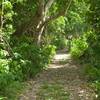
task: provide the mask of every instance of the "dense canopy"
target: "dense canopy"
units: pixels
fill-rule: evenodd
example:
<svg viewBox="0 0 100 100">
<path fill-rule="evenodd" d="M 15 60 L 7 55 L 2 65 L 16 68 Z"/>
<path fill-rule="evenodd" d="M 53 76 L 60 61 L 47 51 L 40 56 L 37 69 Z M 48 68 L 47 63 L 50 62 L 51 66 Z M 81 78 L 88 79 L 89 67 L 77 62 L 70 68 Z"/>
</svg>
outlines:
<svg viewBox="0 0 100 100">
<path fill-rule="evenodd" d="M 85 72 L 84 78 L 86 75 L 93 86 L 99 99 L 100 93 L 100 0 L 0 0 L 0 100 L 4 97 L 5 97 L 9 98 L 6 100 L 17 100 L 13 93 L 9 94 L 12 90 L 13 91 L 17 91 L 17 87 L 20 88 L 20 83 L 24 82 L 34 77 L 40 72 L 43 70 L 48 69 L 48 67 L 57 51 L 64 49 L 66 49 L 66 53 L 70 53 L 73 59 L 84 66 Z M 13 90 L 13 87 L 16 87 L 15 90 Z M 9 88 L 11 88 L 10 92 L 9 93 Z"/>
</svg>

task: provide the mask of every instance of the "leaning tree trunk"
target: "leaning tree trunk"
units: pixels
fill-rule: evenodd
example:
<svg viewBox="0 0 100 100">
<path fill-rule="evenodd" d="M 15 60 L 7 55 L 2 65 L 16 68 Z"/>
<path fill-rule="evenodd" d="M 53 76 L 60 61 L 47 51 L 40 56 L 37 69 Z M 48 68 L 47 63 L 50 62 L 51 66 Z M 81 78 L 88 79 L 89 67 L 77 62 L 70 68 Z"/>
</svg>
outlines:
<svg viewBox="0 0 100 100">
<path fill-rule="evenodd" d="M 44 29 L 44 25 L 42 25 L 45 20 L 45 14 L 46 16 L 45 11 L 45 4 L 44 0 L 37 0 L 38 4 L 38 8 L 34 16 L 31 17 L 29 22 L 22 23 L 16 30 L 13 35 L 17 36 L 21 36 L 23 34 L 29 35 L 29 36 L 33 37 L 36 43 L 39 44 L 40 44 L 42 34 Z"/>
<path fill-rule="evenodd" d="M 30 36 L 33 36 L 34 39 L 37 44 L 40 45 L 41 41 L 41 38 L 43 33 L 45 29 L 45 27 L 49 21 L 50 22 L 52 20 L 56 19 L 61 16 L 64 16 L 70 6 L 70 5 L 72 1 L 73 0 L 69 0 L 69 4 L 67 8 L 65 10 L 61 10 L 61 11 L 56 13 L 55 15 L 47 16 L 47 11 L 48 13 L 49 9 L 52 5 L 55 0 L 48 0 L 47 4 L 45 1 L 46 0 L 37 0 L 38 4 L 38 8 L 35 15 L 31 17 L 29 22 L 28 23 L 24 23 L 18 28 L 14 34 L 16 35 L 24 33 L 28 33 L 32 35 Z"/>
</svg>

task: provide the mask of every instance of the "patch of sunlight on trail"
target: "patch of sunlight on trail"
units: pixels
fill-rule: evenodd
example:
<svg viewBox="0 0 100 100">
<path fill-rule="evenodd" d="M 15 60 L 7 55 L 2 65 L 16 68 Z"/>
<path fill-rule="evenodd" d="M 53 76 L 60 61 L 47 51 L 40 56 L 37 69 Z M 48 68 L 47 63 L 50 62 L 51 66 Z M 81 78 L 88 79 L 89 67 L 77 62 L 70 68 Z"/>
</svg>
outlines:
<svg viewBox="0 0 100 100">
<path fill-rule="evenodd" d="M 50 69 L 54 68 L 52 69 L 57 69 L 65 66 L 61 65 L 50 64 L 48 68 Z"/>
<path fill-rule="evenodd" d="M 54 56 L 54 60 L 64 60 L 71 59 L 71 55 L 69 54 L 58 54 Z"/>
<path fill-rule="evenodd" d="M 53 63 L 49 65 L 49 68 L 56 68 L 54 69 L 64 67 L 66 66 L 63 66 L 69 64 L 67 62 L 71 59 L 71 55 L 66 53 L 67 54 L 58 53 L 60 54 L 56 54 L 53 59 Z"/>
</svg>

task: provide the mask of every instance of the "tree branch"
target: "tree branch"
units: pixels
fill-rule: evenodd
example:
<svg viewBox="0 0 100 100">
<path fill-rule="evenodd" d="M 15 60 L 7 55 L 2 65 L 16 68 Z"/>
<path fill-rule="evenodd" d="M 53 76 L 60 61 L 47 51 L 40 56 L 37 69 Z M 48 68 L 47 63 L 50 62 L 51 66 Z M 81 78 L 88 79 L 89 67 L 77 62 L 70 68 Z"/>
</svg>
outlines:
<svg viewBox="0 0 100 100">
<path fill-rule="evenodd" d="M 65 16 L 65 13 L 66 15 L 71 5 L 72 1 L 73 0 L 69 0 L 69 3 L 66 9 L 66 10 L 61 11 L 57 14 L 47 17 L 45 21 L 43 22 L 39 28 L 40 30 L 45 24 L 49 23 L 49 22 L 54 20 L 62 16 Z"/>
<path fill-rule="evenodd" d="M 70 7 L 73 0 L 69 0 L 69 3 L 65 12 L 65 15 L 67 13 Z"/>
<path fill-rule="evenodd" d="M 45 7 L 45 13 L 47 13 L 50 7 L 51 7 L 55 0 L 48 0 L 48 1 Z"/>
<path fill-rule="evenodd" d="M 54 20 L 61 16 L 65 16 L 65 13 L 66 15 L 71 5 L 72 1 L 73 0 L 69 0 L 69 3 L 66 9 L 62 11 L 61 10 L 58 14 L 48 17 L 46 21 L 48 22 L 52 20 Z"/>
</svg>

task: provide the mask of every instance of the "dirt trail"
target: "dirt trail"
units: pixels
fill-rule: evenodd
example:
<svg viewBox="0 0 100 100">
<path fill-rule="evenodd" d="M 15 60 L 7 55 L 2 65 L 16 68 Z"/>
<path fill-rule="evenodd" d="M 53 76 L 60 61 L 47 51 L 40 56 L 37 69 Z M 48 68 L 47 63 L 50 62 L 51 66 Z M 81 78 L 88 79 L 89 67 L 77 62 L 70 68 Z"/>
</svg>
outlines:
<svg viewBox="0 0 100 100">
<path fill-rule="evenodd" d="M 34 79 L 29 82 L 30 84 L 29 89 L 25 91 L 26 92 L 22 94 L 18 100 L 90 100 L 94 100 L 94 95 L 95 95 L 92 89 L 89 88 L 87 83 L 85 79 L 82 78 L 81 70 L 81 66 L 78 65 L 72 61 L 70 54 L 61 53 L 57 53 L 54 58 L 52 64 L 50 64 L 48 69 L 44 71 L 35 77 L 35 79 Z M 52 88 L 53 88 L 53 84 L 55 87 L 55 85 L 59 87 L 60 85 L 63 89 L 63 91 L 67 91 L 69 94 L 69 99 L 61 98 L 61 95 L 57 97 L 55 98 L 57 99 L 53 99 L 52 97 L 53 96 L 47 93 L 51 91 L 49 90 Z M 47 85 L 52 87 L 50 89 L 47 88 L 49 87 L 45 88 L 41 89 L 43 88 L 40 88 L 44 86 L 45 83 Z M 58 89 L 54 87 L 54 89 L 52 92 L 56 93 L 54 92 Z M 50 98 L 48 97 L 47 99 L 43 96 L 50 96 L 48 95 L 52 96 Z M 58 91 L 57 91 L 58 93 L 56 95 L 60 92 Z M 43 91 L 45 90 L 46 92 Z"/>
</svg>

